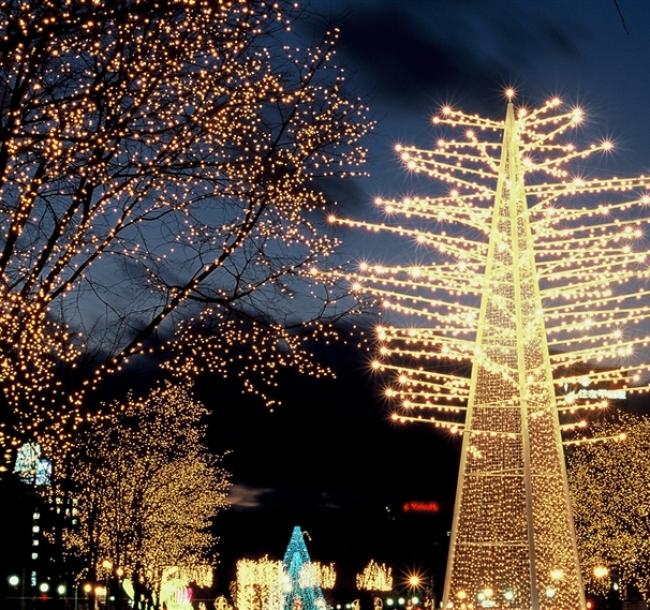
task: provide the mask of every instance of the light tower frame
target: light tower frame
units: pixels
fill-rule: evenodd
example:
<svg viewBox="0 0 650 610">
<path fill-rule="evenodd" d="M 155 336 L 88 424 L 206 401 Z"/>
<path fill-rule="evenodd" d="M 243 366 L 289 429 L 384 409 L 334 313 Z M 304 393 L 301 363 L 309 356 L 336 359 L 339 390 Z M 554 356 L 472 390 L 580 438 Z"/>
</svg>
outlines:
<svg viewBox="0 0 650 610">
<path fill-rule="evenodd" d="M 362 261 L 357 270 L 312 271 L 348 280 L 354 293 L 372 297 L 398 318 L 377 326 L 378 356 L 371 368 L 393 374 L 385 396 L 399 405 L 392 418 L 397 422 L 424 422 L 463 438 L 443 605 L 463 609 L 486 607 L 504 610 L 582 610 L 586 609 L 562 445 L 624 440 L 623 433 L 603 438 L 583 434 L 587 419 L 573 419 L 609 407 L 608 390 L 630 394 L 648 392 L 650 333 L 639 328 L 650 316 L 649 255 L 632 247 L 650 221 L 650 176 L 592 178 L 570 172 L 571 162 L 614 149 L 607 139 L 581 149 L 567 139 L 568 133 L 584 121 L 584 111 L 576 107 L 566 110 L 560 98 L 552 98 L 536 109 L 507 105 L 505 122 L 444 107 L 432 120 L 437 127 L 466 128 L 464 138 L 438 139 L 434 149 L 397 145 L 396 150 L 409 171 L 429 176 L 449 187 L 443 194 L 375 200 L 387 214 L 405 216 L 407 223 L 371 222 L 330 216 L 331 223 L 414 239 L 418 246 L 435 251 L 430 261 L 410 264 L 375 265 Z M 404 324 L 405 315 L 416 323 Z"/>
<path fill-rule="evenodd" d="M 514 263 L 522 258 L 516 224 L 521 221 L 530 256 L 533 249 L 523 177 L 520 167 L 517 132 L 513 103 L 509 102 L 507 108 L 496 193 L 497 198 L 508 192 L 507 208 L 510 216 L 512 273 L 514 295 L 515 335 L 514 346 L 516 350 L 521 447 L 521 463 L 525 497 L 526 542 L 530 575 L 530 610 L 557 607 L 540 601 L 549 580 L 538 574 L 538 565 L 535 525 L 533 480 L 528 420 L 530 416 L 526 389 L 529 382 L 527 378 L 525 324 L 521 291 L 521 266 Z M 583 610 L 586 604 L 581 578 L 562 445 L 559 420 L 553 387 L 553 380 L 544 326 L 542 318 L 539 323 L 544 382 L 550 390 L 547 394 L 553 427 L 553 434 L 562 481 L 566 517 L 564 525 L 573 557 L 574 598 L 571 605 L 561 608 Z M 443 607 L 454 607 L 454 575 L 463 494 L 466 490 L 465 479 L 472 440 L 474 410 L 481 365 L 475 360 L 472 367 L 469 395 L 462 443 L 460 463 L 443 597 Z M 484 335 L 488 329 L 487 310 L 491 294 L 496 249 L 501 245 L 497 238 L 500 219 L 497 200 L 494 205 L 481 302 L 477 330 L 476 345 L 480 351 L 483 347 Z M 532 271 L 530 280 L 536 307 L 541 307 L 541 298 L 535 271 L 534 256 L 528 261 Z M 508 465 L 504 465 L 502 476 L 513 477 Z M 455 594 L 461 593 L 461 608 L 464 589 L 456 588 Z M 497 405 L 489 408 L 510 408 L 507 406 Z M 521 608 L 508 603 L 505 607 Z"/>
</svg>

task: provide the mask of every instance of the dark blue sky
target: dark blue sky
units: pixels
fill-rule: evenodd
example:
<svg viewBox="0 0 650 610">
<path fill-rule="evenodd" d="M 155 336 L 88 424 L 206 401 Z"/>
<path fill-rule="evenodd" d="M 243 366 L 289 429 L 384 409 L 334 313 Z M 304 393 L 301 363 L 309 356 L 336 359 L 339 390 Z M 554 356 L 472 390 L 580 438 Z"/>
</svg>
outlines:
<svg viewBox="0 0 650 610">
<path fill-rule="evenodd" d="M 370 203 L 374 194 L 400 193 L 411 187 L 411 179 L 400 169 L 391 149 L 396 142 L 430 144 L 435 137 L 429 118 L 444 101 L 497 117 L 505 111 L 502 92 L 505 85 L 516 86 L 521 102 L 535 106 L 554 94 L 586 108 L 588 119 L 585 130 L 613 137 L 618 147 L 611 166 L 630 173 L 650 170 L 650 0 L 618 0 L 629 33 L 626 33 L 613 0 L 313 0 L 306 6 L 318 15 L 314 20 L 320 28 L 329 22 L 342 28 L 338 62 L 347 69 L 350 87 L 370 103 L 372 117 L 378 121 L 376 132 L 369 140 L 371 179 L 360 181 L 355 203 Z M 351 201 L 340 201 L 348 207 Z"/>
<path fill-rule="evenodd" d="M 613 0 L 515 1 L 479 0 L 310 0 L 299 35 L 313 38 L 329 24 L 341 27 L 338 63 L 347 70 L 350 89 L 367 101 L 378 127 L 368 140 L 370 176 L 332 191 L 345 215 L 367 218 L 375 195 L 397 195 L 429 188 L 425 182 L 405 173 L 392 152 L 395 142 L 429 145 L 436 136 L 429 119 L 442 102 L 450 102 L 465 109 L 498 117 L 506 110 L 502 92 L 506 85 L 515 85 L 524 104 L 538 105 L 553 94 L 584 107 L 588 117 L 584 137 L 613 137 L 618 150 L 605 162 L 609 171 L 620 174 L 650 172 L 650 0 L 618 0 L 629 34 L 625 31 Z M 236 483 L 235 509 L 223 517 L 221 530 L 224 576 L 237 555 L 268 553 L 281 557 L 293 524 L 300 524 L 312 534 L 312 557 L 341 564 L 350 578 L 371 556 L 405 568 L 424 567 L 438 579 L 446 555 L 445 545 L 459 451 L 455 442 L 427 428 L 397 428 L 386 421 L 386 406 L 379 396 L 380 389 L 364 365 L 366 356 L 350 350 L 329 355 L 339 367 L 338 381 L 288 380 L 284 407 L 271 416 L 257 405 L 241 405 L 241 399 L 222 393 L 213 399 L 216 424 L 225 445 L 236 450 L 229 459 Z M 387 242 L 340 229 L 344 253 L 352 259 L 375 258 L 386 261 L 411 254 L 407 243 L 403 252 L 387 251 Z M 440 501 L 443 513 L 433 518 L 399 515 L 400 503 L 411 500 Z M 212 388 L 204 388 L 209 401 Z"/>
</svg>

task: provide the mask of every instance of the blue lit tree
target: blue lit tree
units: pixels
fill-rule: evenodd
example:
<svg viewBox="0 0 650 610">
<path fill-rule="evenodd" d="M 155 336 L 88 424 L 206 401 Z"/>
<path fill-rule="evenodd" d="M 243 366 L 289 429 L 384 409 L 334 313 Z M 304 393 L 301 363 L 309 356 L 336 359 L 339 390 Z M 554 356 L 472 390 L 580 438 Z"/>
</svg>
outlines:
<svg viewBox="0 0 650 610">
<path fill-rule="evenodd" d="M 324 598 L 321 589 L 317 570 L 315 570 L 306 547 L 302 530 L 299 526 L 295 526 L 292 533 L 283 561 L 283 568 L 288 580 L 287 584 L 284 610 L 322 610 L 326 607 Z"/>
</svg>

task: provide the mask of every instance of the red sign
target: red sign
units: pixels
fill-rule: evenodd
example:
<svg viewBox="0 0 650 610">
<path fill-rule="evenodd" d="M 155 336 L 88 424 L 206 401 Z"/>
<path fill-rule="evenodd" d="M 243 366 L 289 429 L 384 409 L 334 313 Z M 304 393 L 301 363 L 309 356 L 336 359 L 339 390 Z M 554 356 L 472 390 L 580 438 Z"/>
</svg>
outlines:
<svg viewBox="0 0 650 610">
<path fill-rule="evenodd" d="M 437 502 L 433 501 L 427 502 L 421 502 L 413 501 L 411 502 L 407 502 L 402 505 L 402 509 L 404 513 L 411 512 L 435 513 L 439 512 L 440 506 Z"/>
</svg>

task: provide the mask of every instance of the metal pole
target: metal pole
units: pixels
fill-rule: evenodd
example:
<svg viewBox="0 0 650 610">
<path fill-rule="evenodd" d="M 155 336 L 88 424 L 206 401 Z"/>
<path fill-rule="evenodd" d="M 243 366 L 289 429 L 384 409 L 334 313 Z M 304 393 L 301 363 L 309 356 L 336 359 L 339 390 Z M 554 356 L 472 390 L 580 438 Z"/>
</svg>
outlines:
<svg viewBox="0 0 650 610">
<path fill-rule="evenodd" d="M 25 610 L 25 570 L 24 566 L 22 570 L 21 587 L 21 602 L 20 604 L 21 610 Z"/>
</svg>

